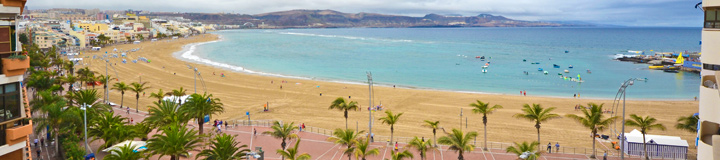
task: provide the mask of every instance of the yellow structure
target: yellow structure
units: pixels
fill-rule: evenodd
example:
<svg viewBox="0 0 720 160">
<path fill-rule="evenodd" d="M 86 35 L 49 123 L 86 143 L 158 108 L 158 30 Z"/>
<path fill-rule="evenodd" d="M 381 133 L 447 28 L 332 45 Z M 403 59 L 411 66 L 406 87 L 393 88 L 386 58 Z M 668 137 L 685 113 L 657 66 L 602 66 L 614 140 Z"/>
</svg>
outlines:
<svg viewBox="0 0 720 160">
<path fill-rule="evenodd" d="M 72 30 L 70 31 L 69 32 L 70 36 L 73 36 L 77 38 L 78 40 L 79 45 L 84 47 L 85 45 L 86 47 L 86 38 L 84 32 L 76 32 Z"/>
<path fill-rule="evenodd" d="M 108 30 L 108 26 L 107 24 L 103 24 L 87 23 L 78 23 L 80 24 L 75 24 L 80 28 L 81 28 L 86 31 L 91 32 L 95 32 L 104 31 Z"/>
<path fill-rule="evenodd" d="M 720 28 L 720 0 L 703 0 L 704 17 L 705 17 L 702 33 L 702 44 L 701 48 L 702 54 L 702 62 L 701 81 L 699 93 L 699 127 L 698 136 L 699 140 L 697 148 L 698 154 L 697 159 L 704 160 L 720 160 L 720 90 L 718 90 L 718 82 L 720 82 L 720 44 Z"/>
</svg>

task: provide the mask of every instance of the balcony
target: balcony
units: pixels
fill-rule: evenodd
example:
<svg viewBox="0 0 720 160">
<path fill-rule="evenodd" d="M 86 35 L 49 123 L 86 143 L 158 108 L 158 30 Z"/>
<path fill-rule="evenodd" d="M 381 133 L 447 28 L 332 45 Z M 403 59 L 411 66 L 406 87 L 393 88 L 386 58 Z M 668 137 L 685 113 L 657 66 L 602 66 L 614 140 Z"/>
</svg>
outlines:
<svg viewBox="0 0 720 160">
<path fill-rule="evenodd" d="M 32 134 L 33 129 L 31 124 L 27 124 L 25 125 L 21 125 L 6 129 L 6 144 L 8 144 L 12 145 L 18 143 L 25 142 L 30 134 Z"/>
<path fill-rule="evenodd" d="M 27 0 L 0 0 L 0 2 L 2 5 L 2 7 L 0 7 L 0 13 L 5 14 L 5 13 L 16 14 L 22 14 L 23 11 Z"/>
</svg>

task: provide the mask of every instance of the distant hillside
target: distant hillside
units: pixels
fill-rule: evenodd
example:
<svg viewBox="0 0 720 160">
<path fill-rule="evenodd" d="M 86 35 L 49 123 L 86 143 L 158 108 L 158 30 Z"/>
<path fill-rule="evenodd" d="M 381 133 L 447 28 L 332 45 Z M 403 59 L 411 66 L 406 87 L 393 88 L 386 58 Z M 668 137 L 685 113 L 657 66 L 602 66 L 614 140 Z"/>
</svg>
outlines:
<svg viewBox="0 0 720 160">
<path fill-rule="evenodd" d="M 388 15 L 373 13 L 346 13 L 330 10 L 291 10 L 289 11 L 273 12 L 253 15 L 241 14 L 199 13 L 156 13 L 146 14 L 149 16 L 167 16 L 182 17 L 206 23 L 222 24 L 227 25 L 244 25 L 250 28 L 260 27 L 261 28 L 322 28 L 355 27 L 379 27 L 383 28 L 392 27 L 549 27 L 572 26 L 589 26 L 587 25 L 567 24 L 547 22 L 513 20 L 502 16 L 498 16 L 487 14 L 483 14 L 468 17 L 462 16 L 447 16 L 436 14 L 429 14 L 423 17 L 416 17 L 393 15 Z"/>
</svg>

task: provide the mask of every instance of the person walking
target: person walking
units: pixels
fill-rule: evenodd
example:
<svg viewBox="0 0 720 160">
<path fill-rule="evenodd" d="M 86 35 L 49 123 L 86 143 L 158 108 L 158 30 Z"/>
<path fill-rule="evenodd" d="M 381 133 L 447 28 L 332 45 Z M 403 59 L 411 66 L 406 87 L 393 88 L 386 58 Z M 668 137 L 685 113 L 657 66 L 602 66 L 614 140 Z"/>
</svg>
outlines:
<svg viewBox="0 0 720 160">
<path fill-rule="evenodd" d="M 40 140 L 41 144 L 40 142 L 41 146 L 45 146 L 44 142 L 44 138 L 41 138 Z"/>
<path fill-rule="evenodd" d="M 397 140 L 395 143 L 395 149 L 394 147 L 396 153 L 397 152 L 399 151 Z"/>
<path fill-rule="evenodd" d="M 128 107 L 126 107 L 126 112 L 129 116 L 130 110 L 130 108 Z"/>
<path fill-rule="evenodd" d="M 227 131 L 228 127 L 228 122 L 226 121 L 224 125 L 225 125 L 225 128 Z"/>
<path fill-rule="evenodd" d="M 560 147 L 559 142 L 556 142 L 555 146 L 556 148 L 556 153 L 559 153 Z"/>
<path fill-rule="evenodd" d="M 550 141 L 547 145 L 547 149 L 548 153 L 551 153 L 552 149 L 552 145 Z"/>
<path fill-rule="evenodd" d="M 608 154 L 606 150 L 605 153 L 603 155 L 603 160 L 607 160 L 607 159 Z"/>
<path fill-rule="evenodd" d="M 38 157 L 41 157 L 41 154 L 40 156 L 41 152 L 41 149 L 38 148 L 36 151 Z"/>
<path fill-rule="evenodd" d="M 34 146 L 37 147 L 38 147 L 38 142 L 40 141 L 36 138 L 35 140 L 34 138 Z"/>
</svg>

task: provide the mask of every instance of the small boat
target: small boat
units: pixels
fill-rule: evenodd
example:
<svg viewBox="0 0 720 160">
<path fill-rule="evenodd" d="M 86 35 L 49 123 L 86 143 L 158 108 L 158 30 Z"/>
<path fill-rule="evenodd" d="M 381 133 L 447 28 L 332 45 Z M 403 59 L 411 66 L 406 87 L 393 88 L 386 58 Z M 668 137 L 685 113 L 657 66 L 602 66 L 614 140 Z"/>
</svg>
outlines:
<svg viewBox="0 0 720 160">
<path fill-rule="evenodd" d="M 653 66 L 648 66 L 648 69 L 662 69 L 666 66 L 659 65 L 655 66 L 657 65 L 651 65 Z"/>
<path fill-rule="evenodd" d="M 485 57 L 483 56 L 477 56 L 474 58 L 485 59 Z"/>
<path fill-rule="evenodd" d="M 523 59 L 523 62 L 526 62 L 526 59 Z"/>
<path fill-rule="evenodd" d="M 568 49 L 567 51 L 566 49 L 564 53 L 569 53 Z"/>
<path fill-rule="evenodd" d="M 569 73 L 569 70 L 564 70 L 565 73 Z"/>
<path fill-rule="evenodd" d="M 574 67 L 571 65 L 570 64 L 568 68 L 572 69 Z"/>
<path fill-rule="evenodd" d="M 546 71 L 542 72 L 546 75 L 548 74 L 548 71 Z"/>
<path fill-rule="evenodd" d="M 481 67 L 483 68 L 488 68 L 488 66 L 486 65 L 484 66 Z"/>
<path fill-rule="evenodd" d="M 543 69 L 542 68 L 538 68 L 538 71 L 543 71 Z"/>
<path fill-rule="evenodd" d="M 560 66 L 556 64 L 553 64 L 553 67 L 556 68 L 560 68 Z"/>
<path fill-rule="evenodd" d="M 587 70 L 587 73 L 593 73 L 589 70 Z"/>
<path fill-rule="evenodd" d="M 530 63 L 533 64 L 541 64 L 538 62 L 532 62 L 534 63 Z"/>
<path fill-rule="evenodd" d="M 484 69 L 483 68 L 482 73 L 487 73 L 487 71 L 488 70 Z"/>
<path fill-rule="evenodd" d="M 649 79 L 645 78 L 636 78 L 636 80 L 641 81 L 646 81 Z"/>
<path fill-rule="evenodd" d="M 679 73 L 679 71 L 674 69 L 667 69 L 662 71 L 665 71 L 663 72 L 674 73 Z"/>
</svg>

